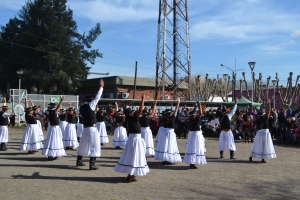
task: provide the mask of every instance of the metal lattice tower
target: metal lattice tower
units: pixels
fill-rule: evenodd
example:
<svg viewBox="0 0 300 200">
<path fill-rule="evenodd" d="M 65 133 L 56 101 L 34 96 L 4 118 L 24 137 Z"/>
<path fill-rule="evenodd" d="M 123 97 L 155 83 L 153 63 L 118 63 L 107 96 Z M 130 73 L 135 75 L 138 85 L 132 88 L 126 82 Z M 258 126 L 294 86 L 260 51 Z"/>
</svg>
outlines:
<svg viewBox="0 0 300 200">
<path fill-rule="evenodd" d="M 157 99 L 159 92 L 161 95 L 161 99 L 165 99 L 166 95 L 170 93 L 174 94 L 174 98 L 178 97 L 182 97 L 187 100 L 191 100 L 191 82 L 190 49 L 188 18 L 188 0 L 159 0 L 159 6 L 158 29 L 157 41 L 156 64 L 156 89 L 155 98 Z"/>
</svg>

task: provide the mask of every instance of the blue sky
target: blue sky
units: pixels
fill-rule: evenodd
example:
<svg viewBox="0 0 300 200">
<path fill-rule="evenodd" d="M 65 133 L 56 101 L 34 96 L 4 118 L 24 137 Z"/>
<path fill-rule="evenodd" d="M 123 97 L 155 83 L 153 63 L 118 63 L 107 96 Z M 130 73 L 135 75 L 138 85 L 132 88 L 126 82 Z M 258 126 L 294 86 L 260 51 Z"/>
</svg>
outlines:
<svg viewBox="0 0 300 200">
<path fill-rule="evenodd" d="M 241 78 L 242 71 L 246 71 L 247 79 L 251 79 L 248 61 L 256 61 L 255 74 L 262 73 L 264 81 L 269 76 L 274 80 L 276 71 L 278 72 L 281 84 L 285 85 L 289 72 L 294 72 L 294 80 L 300 72 L 299 68 L 300 54 L 300 0 L 294 0 L 189 0 L 189 18 L 191 54 L 191 65 L 192 75 L 204 75 L 208 73 L 210 77 L 216 78 L 217 74 L 232 73 L 227 69 L 220 66 L 221 63 L 232 69 L 244 69 L 237 72 L 237 79 Z M 157 34 L 158 0 L 68 0 L 68 4 L 73 11 L 74 17 L 78 24 L 78 31 L 81 33 L 89 31 L 98 21 L 101 25 L 102 33 L 92 47 L 103 53 L 103 58 L 98 58 L 91 71 L 96 72 L 108 72 L 112 75 L 134 76 L 135 61 L 138 61 L 138 76 L 155 78 L 155 63 Z M 0 24 L 5 25 L 9 19 L 15 16 L 26 0 L 0 0 Z"/>
</svg>

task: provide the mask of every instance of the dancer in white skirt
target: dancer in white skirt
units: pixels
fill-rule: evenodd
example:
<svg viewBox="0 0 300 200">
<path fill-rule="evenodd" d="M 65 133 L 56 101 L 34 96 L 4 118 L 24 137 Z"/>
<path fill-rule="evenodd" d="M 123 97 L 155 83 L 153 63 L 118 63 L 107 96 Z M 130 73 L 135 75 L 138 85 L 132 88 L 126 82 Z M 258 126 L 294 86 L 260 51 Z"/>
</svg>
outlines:
<svg viewBox="0 0 300 200">
<path fill-rule="evenodd" d="M 49 111 L 49 120 L 50 126 L 48 129 L 46 142 L 42 151 L 42 155 L 44 155 L 48 156 L 48 160 L 52 161 L 58 158 L 66 155 L 63 144 L 62 138 L 62 134 L 61 130 L 59 126 L 59 120 L 58 113 L 61 105 L 65 97 L 61 97 L 60 103 L 58 104 L 56 108 L 55 109 L 56 104 L 52 103 L 48 104 L 50 106 Z"/>
<path fill-rule="evenodd" d="M 229 114 L 226 113 L 226 111 L 222 112 L 220 117 L 207 123 L 207 125 L 211 125 L 220 124 L 221 132 L 219 138 L 219 145 L 218 145 L 220 153 L 220 158 L 223 158 L 223 154 L 224 150 L 230 150 L 230 159 L 236 159 L 236 157 L 234 155 L 234 151 L 236 151 L 236 145 L 235 147 L 234 137 L 232 133 L 231 126 L 231 119 L 233 115 L 234 115 L 237 108 L 238 100 L 238 98 L 235 99 L 235 104 Z"/>
<path fill-rule="evenodd" d="M 157 147 L 158 141 L 160 140 L 160 136 L 161 136 L 163 132 L 164 134 L 164 127 L 163 123 L 165 122 L 164 118 L 165 120 L 165 111 L 162 111 L 161 115 L 160 113 L 158 117 L 158 122 L 159 128 L 155 139 L 154 146 L 156 149 Z"/>
<path fill-rule="evenodd" d="M 26 128 L 23 135 L 20 145 L 20 150 L 28 150 L 28 154 L 34 154 L 34 152 L 38 150 L 43 148 L 43 145 L 40 138 L 39 133 L 39 127 L 38 127 L 36 119 L 37 119 L 33 114 L 35 113 L 34 112 L 31 107 L 28 107 L 27 97 L 26 99 L 25 97 L 26 112 L 25 114 Z"/>
<path fill-rule="evenodd" d="M 272 139 L 268 127 L 268 120 L 271 113 L 271 104 L 269 99 L 268 102 L 268 107 L 267 114 L 259 113 L 257 115 L 258 118 L 256 128 L 259 130 L 256 134 L 255 138 L 250 155 L 249 160 L 250 161 L 252 161 L 252 157 L 254 157 L 258 159 L 262 159 L 262 163 L 266 163 L 265 159 L 277 158 L 274 148 Z"/>
<path fill-rule="evenodd" d="M 32 98 L 29 98 L 30 104 L 31 102 L 31 107 L 34 112 L 34 114 L 33 114 L 36 118 L 37 124 L 39 128 L 39 136 L 41 141 L 45 140 L 44 139 L 44 136 L 42 128 L 42 125 L 40 120 L 40 116 L 38 112 L 38 106 L 35 106 L 32 100 L 30 99 Z"/>
<path fill-rule="evenodd" d="M 93 100 L 91 96 L 92 95 L 86 95 L 84 104 L 80 107 L 80 114 L 81 112 L 84 127 L 82 137 L 77 151 L 78 157 L 77 156 L 76 166 L 82 166 L 86 165 L 82 162 L 82 157 L 85 156 L 89 156 L 90 158 L 90 162 L 89 169 L 92 170 L 96 170 L 99 168 L 95 165 L 96 161 L 96 157 L 100 157 L 101 155 L 101 151 L 100 138 L 99 133 L 96 127 L 96 117 L 95 112 L 96 106 L 98 103 L 102 94 L 104 85 L 104 82 L 101 78 L 99 85 L 100 87 L 95 98 Z"/>
<path fill-rule="evenodd" d="M 165 116 L 163 124 L 164 124 L 164 132 L 159 133 L 159 137 L 157 145 L 155 152 L 155 157 L 154 155 L 155 160 L 159 160 L 163 161 L 163 164 L 168 164 L 181 162 L 182 160 L 179 152 L 177 143 L 176 139 L 176 135 L 174 131 L 175 125 L 175 118 L 176 118 L 180 102 L 180 98 L 177 98 L 177 103 L 175 111 L 172 113 L 171 109 L 166 109 L 165 112 Z"/>
<path fill-rule="evenodd" d="M 62 133 L 64 133 L 66 127 L 68 123 L 67 124 L 66 117 L 66 113 L 65 109 L 61 108 L 63 109 L 60 109 L 59 117 L 60 121 L 59 122 L 59 126 L 60 128 Z"/>
<path fill-rule="evenodd" d="M 142 113 L 143 116 L 139 119 L 141 127 L 141 137 L 145 140 L 146 146 L 146 156 L 154 156 L 155 154 L 154 148 L 153 137 L 152 132 L 150 128 L 150 121 L 152 118 L 155 111 L 156 106 L 157 102 L 157 101 L 154 102 L 154 106 L 152 112 L 153 113 L 148 113 L 147 110 L 143 110 Z"/>
<path fill-rule="evenodd" d="M 116 126 L 114 132 L 114 134 L 112 140 L 112 145 L 116 147 L 118 149 L 122 149 L 121 146 L 125 146 L 126 145 L 127 137 L 127 132 L 125 128 L 124 128 L 122 124 L 124 121 L 124 117 L 122 111 L 120 111 L 120 110 L 116 112 L 116 116 L 115 118 L 116 122 Z"/>
<path fill-rule="evenodd" d="M 144 107 L 144 100 L 145 96 L 144 93 L 141 97 L 141 101 L 140 106 L 138 111 L 132 110 L 129 107 L 125 112 L 126 116 L 126 120 L 124 124 L 128 133 L 129 133 L 129 137 L 126 143 L 126 145 L 119 161 L 114 168 L 115 171 L 122 173 L 128 173 L 127 180 L 129 182 L 136 181 L 135 176 L 144 176 L 149 172 L 149 168 L 147 164 L 145 152 L 146 150 L 146 145 L 144 139 L 141 138 L 141 128 L 138 117 L 141 114 Z"/>
<path fill-rule="evenodd" d="M 74 112 L 74 108 L 72 107 L 71 107 L 68 109 L 67 120 L 68 123 L 63 134 L 63 143 L 66 150 L 76 150 L 76 149 L 78 146 L 79 145 L 77 139 L 76 130 L 77 116 Z"/>
<path fill-rule="evenodd" d="M 77 124 L 77 132 L 76 130 L 77 137 L 77 141 L 80 142 L 81 137 L 82 139 L 83 127 L 83 123 L 81 114 L 79 113 L 78 115 L 80 116 L 78 118 L 79 120 Z"/>
<path fill-rule="evenodd" d="M 109 140 L 107 134 L 105 121 L 104 109 L 102 108 L 98 109 L 98 110 L 96 114 L 97 123 L 96 124 L 97 130 L 99 131 L 100 137 L 100 142 L 103 147 L 104 145 L 105 144 L 109 142 Z"/>
<path fill-rule="evenodd" d="M 10 121 L 9 117 L 11 116 L 11 115 L 7 113 L 8 109 L 8 107 L 6 105 L 6 99 L 7 98 L 3 97 L 4 103 L 0 112 L 0 141 L 1 145 L 0 147 L 0 151 L 7 151 L 6 144 L 8 141 L 8 130 L 7 126 L 9 125 Z"/>
<path fill-rule="evenodd" d="M 185 156 L 183 160 L 184 163 L 190 164 L 190 168 L 193 169 L 197 169 L 197 168 L 196 164 L 200 165 L 203 164 L 207 164 L 205 156 L 205 151 L 204 138 L 202 134 L 201 127 L 200 128 L 201 121 L 200 119 L 202 115 L 202 110 L 201 105 L 199 101 L 196 101 L 197 105 L 199 109 L 199 112 L 197 116 L 195 111 L 189 114 L 189 128 L 190 128 L 188 136 L 187 146 Z"/>
</svg>

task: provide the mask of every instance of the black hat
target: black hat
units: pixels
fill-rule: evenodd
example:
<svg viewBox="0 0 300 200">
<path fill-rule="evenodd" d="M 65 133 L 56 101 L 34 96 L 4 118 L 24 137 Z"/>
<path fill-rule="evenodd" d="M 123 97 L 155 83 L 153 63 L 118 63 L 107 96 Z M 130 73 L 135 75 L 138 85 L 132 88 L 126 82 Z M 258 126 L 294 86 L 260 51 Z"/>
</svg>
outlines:
<svg viewBox="0 0 300 200">
<path fill-rule="evenodd" d="M 144 115 L 149 115 L 148 111 L 147 110 L 143 110 L 142 113 Z"/>
<path fill-rule="evenodd" d="M 88 94 L 86 95 L 85 96 L 85 101 L 89 101 L 88 102 L 93 100 L 92 96 L 90 95 L 92 94 Z"/>
<path fill-rule="evenodd" d="M 30 107 L 26 108 L 26 112 L 32 111 L 32 109 L 33 108 Z"/>
<path fill-rule="evenodd" d="M 74 108 L 73 107 L 69 107 L 67 111 L 74 111 Z"/>
<path fill-rule="evenodd" d="M 51 102 L 47 105 L 52 106 L 57 104 L 53 102 Z"/>
<path fill-rule="evenodd" d="M 135 110 L 130 108 L 127 108 L 125 111 L 125 113 L 129 114 L 135 112 Z"/>
<path fill-rule="evenodd" d="M 170 109 L 166 109 L 165 111 L 166 115 L 168 113 L 172 113 L 172 110 Z"/>
<path fill-rule="evenodd" d="M 65 109 L 61 108 L 63 109 L 60 109 L 61 112 L 65 112 Z"/>
<path fill-rule="evenodd" d="M 33 105 L 32 110 L 35 110 L 39 107 L 35 106 L 34 106 Z"/>
<path fill-rule="evenodd" d="M 8 109 L 8 106 L 4 106 L 3 104 L 2 109 Z"/>
<path fill-rule="evenodd" d="M 257 115 L 258 117 L 263 116 L 266 114 L 262 112 L 258 112 Z"/>
</svg>

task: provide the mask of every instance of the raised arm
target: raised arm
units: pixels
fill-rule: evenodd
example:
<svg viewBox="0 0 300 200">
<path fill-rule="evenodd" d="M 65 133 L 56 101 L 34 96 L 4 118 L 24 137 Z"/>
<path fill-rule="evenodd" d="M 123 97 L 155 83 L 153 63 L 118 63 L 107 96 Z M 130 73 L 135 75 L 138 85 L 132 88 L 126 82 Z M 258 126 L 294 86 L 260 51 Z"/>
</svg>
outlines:
<svg viewBox="0 0 300 200">
<path fill-rule="evenodd" d="M 201 103 L 198 101 L 196 101 L 199 111 L 198 116 L 198 118 L 201 118 L 202 116 L 202 110 Z"/>
<path fill-rule="evenodd" d="M 180 103 L 180 98 L 177 98 L 177 103 L 176 108 L 174 112 L 174 116 L 176 117 L 177 115 Z"/>
<path fill-rule="evenodd" d="M 104 81 L 101 79 L 100 78 L 99 86 L 100 86 L 99 90 L 96 95 L 96 96 L 89 104 L 90 108 L 93 110 L 95 110 L 96 106 L 97 105 L 99 100 L 100 100 L 103 90 L 104 85 Z"/>
<path fill-rule="evenodd" d="M 28 108 L 29 107 L 28 104 L 27 98 L 25 98 L 25 107 Z"/>
<path fill-rule="evenodd" d="M 141 97 L 141 101 L 140 106 L 138 111 L 137 116 L 140 116 L 141 115 L 144 108 L 144 102 L 145 94 L 143 93 Z"/>
<path fill-rule="evenodd" d="M 6 106 L 6 97 L 3 97 L 3 106 Z"/>
<path fill-rule="evenodd" d="M 60 102 L 57 106 L 55 110 L 55 113 L 58 113 L 62 104 L 63 101 L 65 97 L 63 96 L 62 95 Z"/>
<path fill-rule="evenodd" d="M 155 100 L 153 107 L 153 109 L 151 113 L 150 112 L 151 116 L 150 114 L 151 118 L 154 114 L 156 109 L 157 100 Z"/>
<path fill-rule="evenodd" d="M 34 105 L 34 104 L 31 98 L 29 98 L 30 104 L 31 102 L 31 107 L 35 106 Z"/>
<path fill-rule="evenodd" d="M 119 109 L 118 104 L 119 103 L 115 102 L 116 111 L 120 110 Z"/>
<path fill-rule="evenodd" d="M 230 113 L 229 112 L 228 117 L 231 121 L 232 116 L 234 115 L 237 108 L 238 100 L 238 98 L 235 99 L 235 104 L 232 109 Z"/>
<path fill-rule="evenodd" d="M 271 106 L 270 99 L 268 99 L 268 106 L 267 117 L 270 117 L 271 111 Z"/>
</svg>

